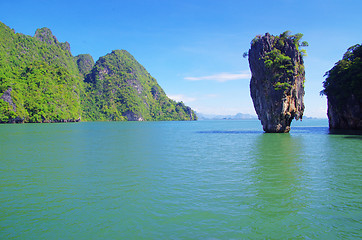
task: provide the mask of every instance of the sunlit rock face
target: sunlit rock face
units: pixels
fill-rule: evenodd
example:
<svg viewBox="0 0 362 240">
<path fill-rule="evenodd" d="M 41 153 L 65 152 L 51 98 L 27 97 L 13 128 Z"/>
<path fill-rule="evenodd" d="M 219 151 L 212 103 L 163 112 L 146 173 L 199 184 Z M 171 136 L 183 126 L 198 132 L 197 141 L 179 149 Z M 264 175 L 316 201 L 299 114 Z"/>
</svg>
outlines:
<svg viewBox="0 0 362 240">
<path fill-rule="evenodd" d="M 285 133 L 290 131 L 290 125 L 293 119 L 297 120 L 302 118 L 304 110 L 304 104 L 303 100 L 304 94 L 304 87 L 305 75 L 302 54 L 298 48 L 298 44 L 292 36 L 273 36 L 267 33 L 263 36 L 258 36 L 253 40 L 248 54 L 248 58 L 252 76 L 250 84 L 250 92 L 256 112 L 263 126 L 264 132 L 279 133 Z"/>
</svg>

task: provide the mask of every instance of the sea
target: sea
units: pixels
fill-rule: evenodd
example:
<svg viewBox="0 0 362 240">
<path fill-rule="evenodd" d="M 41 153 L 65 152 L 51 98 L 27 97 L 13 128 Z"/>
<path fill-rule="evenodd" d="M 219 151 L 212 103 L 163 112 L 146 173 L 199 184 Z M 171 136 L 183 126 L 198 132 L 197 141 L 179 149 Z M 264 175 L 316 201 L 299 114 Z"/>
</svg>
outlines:
<svg viewBox="0 0 362 240">
<path fill-rule="evenodd" d="M 96 122 L 0 125 L 0 239 L 213 239 L 362 239 L 362 135 L 330 134 L 327 119 L 306 119 L 292 123 L 291 133 L 283 134 L 264 133 L 259 120 L 172 122 Z"/>
</svg>

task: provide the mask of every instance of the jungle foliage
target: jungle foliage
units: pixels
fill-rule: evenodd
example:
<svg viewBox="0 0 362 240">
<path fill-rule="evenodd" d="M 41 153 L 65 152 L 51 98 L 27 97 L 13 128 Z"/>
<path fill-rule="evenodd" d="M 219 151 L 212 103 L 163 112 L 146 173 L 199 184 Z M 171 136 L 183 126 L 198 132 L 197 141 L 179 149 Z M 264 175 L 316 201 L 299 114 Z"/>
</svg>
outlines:
<svg viewBox="0 0 362 240">
<path fill-rule="evenodd" d="M 11 88 L 11 100 L 16 105 L 16 109 L 13 109 L 10 104 L 2 99 L 0 101 L 0 122 L 7 122 L 16 117 L 20 118 L 24 122 L 46 122 L 67 120 L 73 121 L 79 118 L 81 113 L 80 102 L 80 91 L 82 84 L 78 69 L 69 50 L 62 45 L 50 44 L 35 37 L 28 36 L 15 32 L 4 24 L 0 22 L 0 96 L 6 91 Z M 41 36 L 40 30 L 37 30 L 37 35 Z"/>
<path fill-rule="evenodd" d="M 103 120 L 107 119 L 116 120 L 133 120 L 141 118 L 146 121 L 159 120 L 192 120 L 196 119 L 195 113 L 188 107 L 182 103 L 178 103 L 168 98 L 155 79 L 148 73 L 144 67 L 137 62 L 131 54 L 124 50 L 116 50 L 99 59 L 92 70 L 87 76 L 85 82 L 86 86 L 86 90 L 83 97 L 84 117 L 89 120 Z"/>
<path fill-rule="evenodd" d="M 178 103 L 168 98 L 156 81 L 128 52 L 119 50 L 100 58 L 95 65 L 93 58 L 88 54 L 83 54 L 73 57 L 70 51 L 69 43 L 60 43 L 48 28 L 38 29 L 33 37 L 18 33 L 0 22 L 0 123 L 15 122 L 52 122 L 86 120 L 111 120 L 115 121 L 126 120 L 131 116 L 138 116 L 144 120 L 195 120 L 196 116 L 193 111 L 182 103 Z"/>
<path fill-rule="evenodd" d="M 343 107 L 347 100 L 352 96 L 360 101 L 361 101 L 362 97 L 362 44 L 357 44 L 352 46 L 347 50 L 342 59 L 337 62 L 333 68 L 326 72 L 325 76 L 326 78 L 323 84 L 324 89 L 321 91 L 321 95 L 326 95 L 329 99 L 332 97 L 338 102 L 340 107 Z"/>
</svg>

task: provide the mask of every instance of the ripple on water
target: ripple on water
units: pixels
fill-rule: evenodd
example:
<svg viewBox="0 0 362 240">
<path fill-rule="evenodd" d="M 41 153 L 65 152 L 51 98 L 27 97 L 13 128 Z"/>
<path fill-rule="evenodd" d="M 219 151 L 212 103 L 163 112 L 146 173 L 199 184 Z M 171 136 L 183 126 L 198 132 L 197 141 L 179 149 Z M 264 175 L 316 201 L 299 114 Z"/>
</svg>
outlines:
<svg viewBox="0 0 362 240">
<path fill-rule="evenodd" d="M 1 126 L 0 133 L 4 136 L 0 146 L 0 177 L 1 187 L 0 238 L 45 239 L 57 236 L 61 239 L 76 238 L 126 239 L 130 238 L 151 239 L 261 239 L 307 238 L 316 239 L 355 239 L 360 236 L 361 210 L 361 145 L 359 136 L 335 135 L 329 134 L 327 125 L 321 122 L 304 120 L 301 126 L 295 125 L 289 134 L 264 134 L 258 121 L 176 122 L 132 123 L 112 123 L 48 124 L 45 131 L 42 125 L 25 125 Z"/>
</svg>

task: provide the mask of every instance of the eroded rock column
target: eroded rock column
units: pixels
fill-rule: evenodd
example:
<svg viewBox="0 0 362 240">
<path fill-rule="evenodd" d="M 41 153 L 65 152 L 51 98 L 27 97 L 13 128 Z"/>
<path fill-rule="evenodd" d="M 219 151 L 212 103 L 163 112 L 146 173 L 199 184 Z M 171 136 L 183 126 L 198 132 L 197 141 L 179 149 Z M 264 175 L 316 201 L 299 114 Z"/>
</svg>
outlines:
<svg viewBox="0 0 362 240">
<path fill-rule="evenodd" d="M 303 103 L 305 74 L 303 62 L 303 52 L 298 49 L 303 45 L 299 43 L 302 34 L 290 35 L 286 32 L 278 36 L 273 36 L 267 33 L 263 36 L 258 36 L 252 41 L 248 56 L 252 76 L 250 84 L 250 92 L 256 112 L 263 126 L 264 132 L 279 133 L 285 133 L 290 131 L 290 125 L 293 119 L 297 120 L 302 118 L 304 110 L 304 101 Z M 304 45 L 308 45 L 305 41 Z"/>
</svg>

